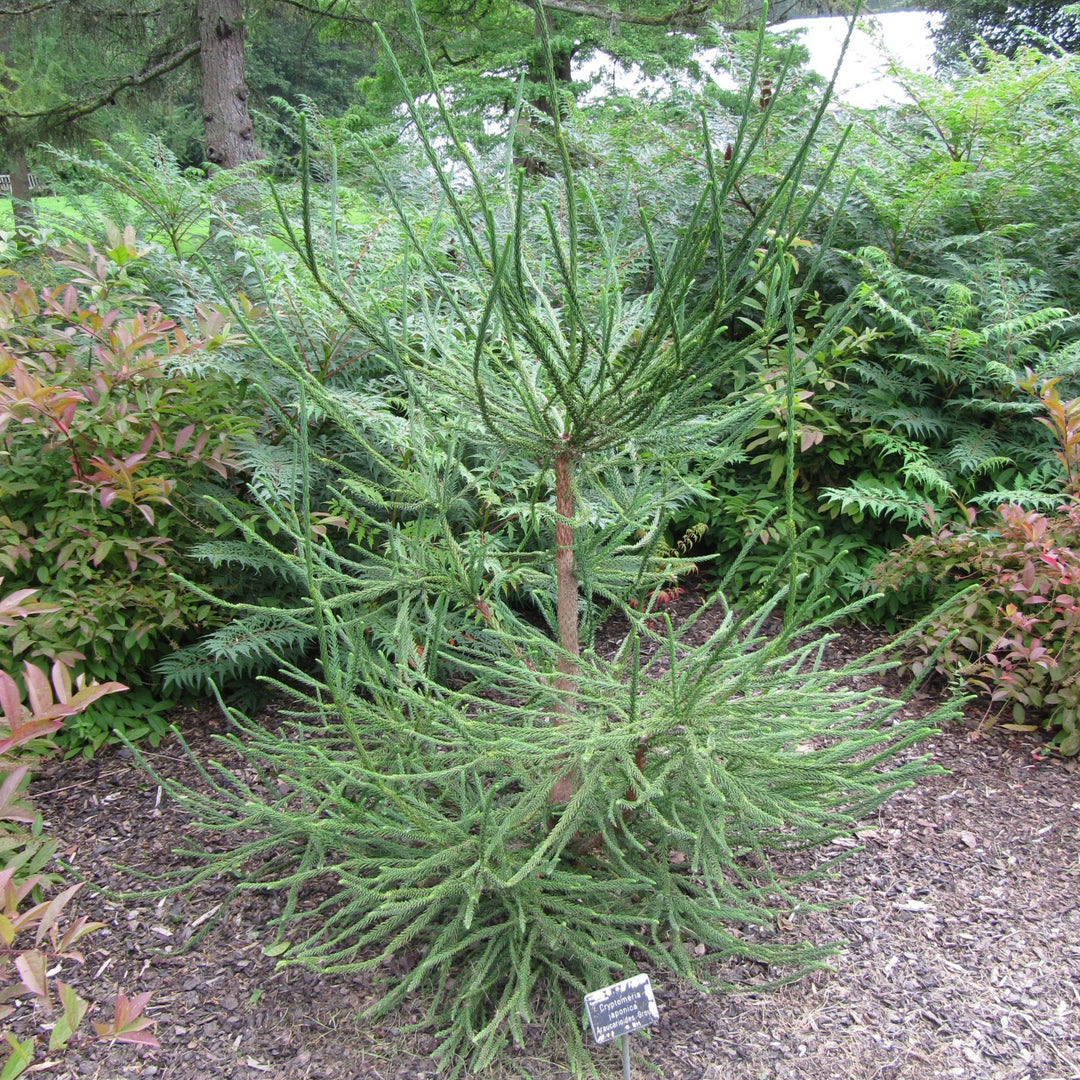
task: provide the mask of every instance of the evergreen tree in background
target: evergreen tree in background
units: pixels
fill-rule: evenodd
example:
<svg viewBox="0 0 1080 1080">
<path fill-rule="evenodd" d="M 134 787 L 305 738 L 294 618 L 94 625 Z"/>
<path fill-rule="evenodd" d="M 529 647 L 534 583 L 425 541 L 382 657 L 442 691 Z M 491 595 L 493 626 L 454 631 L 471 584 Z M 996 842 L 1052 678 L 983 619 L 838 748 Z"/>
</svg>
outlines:
<svg viewBox="0 0 1080 1080">
<path fill-rule="evenodd" d="M 247 101 L 248 95 L 244 73 L 244 25 L 242 0 L 199 0 L 196 6 L 166 1 L 135 9 L 120 0 L 8 0 L 0 11 L 0 51 L 5 65 L 0 87 L 0 127 L 8 152 L 17 217 L 24 224 L 30 221 L 28 154 L 41 142 L 76 143 L 91 133 L 87 126 L 127 92 L 159 90 L 165 79 L 198 57 L 201 89 L 201 111 L 205 158 L 228 169 L 258 157 Z"/>
<path fill-rule="evenodd" d="M 157 96 L 163 107 L 140 118 L 157 134 L 176 126 L 186 133 L 168 141 L 185 164 L 211 162 L 230 169 L 260 156 L 251 116 L 244 44 L 258 52 L 263 97 L 309 95 L 324 112 L 340 114 L 349 102 L 363 124 L 383 124 L 402 99 L 386 57 L 369 78 L 378 50 L 376 17 L 413 76 L 422 70 L 409 37 L 404 4 L 374 5 L 368 0 L 164 0 L 134 7 L 119 0 L 4 0 L 0 8 L 0 129 L 8 156 L 0 165 L 13 175 L 14 194 L 23 220 L 28 213 L 27 157 L 40 142 L 71 145 L 95 134 L 110 137 L 119 126 L 118 109 L 131 114 L 136 102 Z M 546 0 L 542 10 L 561 90 L 570 84 L 571 64 L 603 50 L 624 67 L 638 63 L 649 73 L 668 67 L 696 71 L 695 50 L 714 41 L 713 25 L 754 26 L 760 13 L 727 0 L 644 0 L 618 5 L 601 0 Z M 463 110 L 475 103 L 508 107 L 514 78 L 526 71 L 540 101 L 546 94 L 539 42 L 539 14 L 521 0 L 504 5 L 454 5 L 432 0 L 421 11 L 436 63 Z M 327 91 L 328 78 L 312 69 L 336 66 L 349 73 L 349 86 Z M 182 111 L 191 108 L 202 144 L 195 155 L 185 143 L 192 125 Z M 287 56 L 272 46 L 285 27 L 291 41 Z M 189 70 L 198 70 L 198 105 L 193 105 Z M 773 21 L 785 18 L 787 6 L 770 11 Z"/>
<path fill-rule="evenodd" d="M 796 4 L 784 2 L 767 7 L 753 0 L 633 0 L 627 4 L 603 0 L 546 0 L 538 7 L 524 0 L 497 5 L 448 3 L 444 0 L 427 0 L 417 8 L 427 36 L 430 59 L 444 86 L 452 90 L 461 118 L 493 107 L 509 111 L 516 77 L 524 74 L 535 103 L 548 110 L 542 39 L 548 40 L 559 94 L 571 91 L 572 68 L 602 52 L 624 71 L 637 67 L 650 76 L 673 70 L 699 75 L 697 51 L 719 42 L 717 30 L 755 30 L 765 15 L 775 24 L 792 15 Z M 423 86 L 423 68 L 409 32 L 407 4 L 374 5 L 368 0 L 293 0 L 303 11 L 323 13 L 325 32 L 357 35 L 359 40 L 375 42 L 373 26 L 377 19 L 413 89 Z M 402 97 L 389 56 L 382 52 L 373 76 L 358 85 L 359 99 L 352 112 L 369 123 L 381 123 Z"/>
<path fill-rule="evenodd" d="M 928 9 L 942 13 L 943 19 L 933 31 L 937 54 L 946 64 L 962 59 L 978 59 L 978 42 L 982 42 L 994 51 L 1011 57 L 1019 47 L 1026 45 L 1047 50 L 1059 48 L 1072 53 L 1080 49 L 1080 10 L 1067 0 L 1035 0 L 1020 4 L 1009 3 L 1004 0 L 936 0 L 928 5 Z"/>
</svg>

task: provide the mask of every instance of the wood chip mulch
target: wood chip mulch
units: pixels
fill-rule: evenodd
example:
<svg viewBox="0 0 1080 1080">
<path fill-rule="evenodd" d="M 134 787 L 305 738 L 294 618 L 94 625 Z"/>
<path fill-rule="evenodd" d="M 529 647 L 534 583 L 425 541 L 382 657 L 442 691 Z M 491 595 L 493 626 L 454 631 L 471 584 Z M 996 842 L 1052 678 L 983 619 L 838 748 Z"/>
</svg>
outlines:
<svg viewBox="0 0 1080 1080">
<path fill-rule="evenodd" d="M 633 1040 L 634 1076 L 687 1080 L 1080 1080 L 1080 775 L 1075 762 L 1054 757 L 1036 735 L 995 729 L 978 735 L 974 716 L 967 725 L 935 735 L 922 749 L 946 770 L 893 797 L 863 828 L 834 875 L 800 886 L 813 909 L 775 933 L 801 940 L 844 941 L 832 968 L 773 991 L 707 995 L 653 973 L 661 1022 Z M 219 910 L 228 883 L 213 883 L 160 901 L 121 900 L 84 889 L 77 909 L 107 926 L 87 941 L 85 965 L 66 968 L 62 976 L 98 1005 L 90 1017 L 102 1020 L 116 991 L 155 991 L 149 1010 L 162 1048 L 154 1052 L 81 1038 L 46 1074 L 56 1078 L 187 1080 L 403 1080 L 434 1075 L 432 1035 L 407 1029 L 422 1008 L 374 1024 L 359 1017 L 372 995 L 365 978 L 327 977 L 291 969 L 279 972 L 262 950 L 279 900 L 268 894 L 245 894 Z M 95 885 L 118 891 L 134 887 L 123 866 L 158 872 L 174 865 L 186 822 L 125 750 L 110 749 L 90 761 L 51 762 L 38 775 L 31 794 L 71 865 Z M 524 1051 L 488 1075 L 555 1080 L 569 1076 L 554 1049 Z M 209 740 L 220 723 L 209 707 L 177 718 L 203 761 L 222 754 Z M 175 744 L 164 743 L 148 754 L 159 771 L 194 777 L 194 769 Z M 599 1076 L 622 1076 L 616 1043 L 594 1051 Z M 49 1021 L 44 1012 L 25 1010 L 17 1028 L 25 1036 Z M 855 627 L 837 643 L 841 655 L 864 646 Z M 211 925 L 196 949 L 183 951 L 186 940 Z M 909 708 L 929 709 L 929 699 L 916 696 Z M 740 972 L 720 969 L 717 974 L 738 980 Z"/>
</svg>

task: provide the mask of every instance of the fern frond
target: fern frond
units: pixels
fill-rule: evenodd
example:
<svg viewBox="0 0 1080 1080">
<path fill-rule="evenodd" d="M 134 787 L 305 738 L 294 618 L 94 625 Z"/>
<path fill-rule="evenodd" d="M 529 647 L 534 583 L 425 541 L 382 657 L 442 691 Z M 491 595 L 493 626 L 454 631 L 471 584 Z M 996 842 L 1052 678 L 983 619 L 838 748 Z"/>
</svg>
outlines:
<svg viewBox="0 0 1080 1080">
<path fill-rule="evenodd" d="M 276 556 L 270 547 L 257 547 L 239 540 L 211 540 L 194 545 L 188 552 L 192 557 L 214 568 L 230 568 L 258 574 L 268 574 L 287 582 L 298 583 L 303 581 L 302 571 L 295 564 Z"/>
<path fill-rule="evenodd" d="M 296 617 L 277 611 L 261 615 L 250 615 L 222 626 L 191 645 L 182 647 L 158 662 L 154 670 L 163 677 L 164 692 L 209 693 L 213 687 L 227 687 L 242 679 L 276 670 L 284 660 L 295 660 L 315 639 L 315 629 L 309 612 L 298 611 Z"/>
<path fill-rule="evenodd" d="M 899 485 L 877 480 L 858 478 L 844 489 L 825 488 L 820 492 L 825 507 L 835 507 L 859 520 L 865 515 L 883 518 L 900 520 L 910 527 L 915 524 L 925 515 L 928 503 L 926 499 Z"/>
</svg>

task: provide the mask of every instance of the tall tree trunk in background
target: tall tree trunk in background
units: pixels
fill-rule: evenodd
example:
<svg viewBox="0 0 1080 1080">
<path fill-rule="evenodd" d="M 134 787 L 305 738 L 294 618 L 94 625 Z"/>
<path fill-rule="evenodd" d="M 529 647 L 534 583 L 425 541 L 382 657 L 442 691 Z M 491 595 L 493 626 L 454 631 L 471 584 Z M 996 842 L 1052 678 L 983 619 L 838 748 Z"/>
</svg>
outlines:
<svg viewBox="0 0 1080 1080">
<path fill-rule="evenodd" d="M 536 49 L 529 60 L 526 75 L 528 100 L 535 109 L 552 117 L 556 103 L 551 101 L 547 79 L 547 71 L 542 44 L 542 29 L 540 18 L 544 18 L 549 41 L 555 36 L 556 26 L 551 12 L 546 10 L 535 15 L 535 27 Z M 551 58 L 557 93 L 562 86 L 569 86 L 572 80 L 572 56 L 569 51 L 556 49 L 552 47 Z M 515 163 L 524 168 L 527 175 L 551 175 L 550 163 L 532 153 L 527 153 L 515 155 Z M 531 126 L 531 118 L 526 114 L 522 119 L 522 127 L 527 131 Z"/>
<path fill-rule="evenodd" d="M 555 104 L 549 100 L 547 81 L 547 72 L 542 49 L 539 44 L 541 40 L 540 14 L 536 18 L 536 29 L 537 51 L 535 56 L 530 59 L 526 79 L 541 88 L 532 102 L 536 108 L 552 116 Z M 572 82 L 572 54 L 564 49 L 556 49 L 553 44 L 551 56 L 554 76 L 557 89 Z M 556 36 L 556 25 L 551 12 L 545 8 L 543 13 L 549 41 Z"/>
<path fill-rule="evenodd" d="M 17 235 L 24 240 L 30 240 L 32 231 L 35 226 L 35 215 L 32 207 L 27 159 L 24 147 L 16 144 L 12 151 L 11 192 L 13 215 Z"/>
<path fill-rule="evenodd" d="M 243 0 L 198 0 L 197 9 L 200 43 L 201 93 L 205 147 L 207 160 L 229 170 L 262 157 L 255 140 L 247 102 L 249 92 L 245 80 Z"/>
</svg>

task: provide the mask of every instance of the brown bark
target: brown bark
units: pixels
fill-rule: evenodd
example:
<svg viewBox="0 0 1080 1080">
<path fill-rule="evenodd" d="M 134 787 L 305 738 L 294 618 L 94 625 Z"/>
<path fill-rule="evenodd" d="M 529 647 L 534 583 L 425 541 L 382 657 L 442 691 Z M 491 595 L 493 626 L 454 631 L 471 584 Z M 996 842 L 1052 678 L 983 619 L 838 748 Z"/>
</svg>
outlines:
<svg viewBox="0 0 1080 1080">
<path fill-rule="evenodd" d="M 25 150 L 20 146 L 15 146 L 12 152 L 11 193 L 13 215 L 17 236 L 24 241 L 30 241 L 35 224 L 35 215 L 32 207 L 28 167 Z"/>
<path fill-rule="evenodd" d="M 578 628 L 578 588 L 574 560 L 572 519 L 574 511 L 574 503 L 571 479 L 572 464 L 570 450 L 563 450 L 556 454 L 554 464 L 556 492 L 556 506 L 557 520 L 555 529 L 557 593 L 557 619 L 561 646 L 572 658 L 580 654 Z M 577 673 L 577 663 L 566 657 L 560 670 L 569 677 Z"/>
<path fill-rule="evenodd" d="M 575 510 L 572 486 L 572 454 L 567 448 L 556 453 L 554 462 L 556 497 L 555 557 L 557 594 L 557 621 L 560 645 L 563 651 L 557 665 L 559 674 L 554 683 L 560 694 L 559 710 L 553 718 L 555 725 L 561 722 L 559 713 L 566 714 L 575 711 L 574 694 L 578 669 L 577 658 L 580 654 L 578 623 L 578 586 L 574 561 L 572 516 Z M 577 788 L 577 779 L 573 772 L 567 772 L 557 779 L 549 795 L 550 802 L 567 802 Z"/>
<path fill-rule="evenodd" d="M 197 9 L 200 41 L 201 94 L 206 156 L 209 161 L 228 170 L 255 160 L 262 155 L 256 144 L 247 102 L 249 93 L 245 80 L 243 0 L 199 0 Z"/>
<path fill-rule="evenodd" d="M 547 72 L 541 49 L 535 60 L 530 62 L 526 77 L 529 82 L 536 84 L 538 89 L 532 103 L 536 108 L 550 116 L 554 115 L 554 102 L 549 101 L 549 89 L 547 83 Z M 572 78 L 572 55 L 568 50 L 552 50 L 551 57 L 557 91 L 562 86 L 571 84 Z M 549 40 L 554 36 L 556 30 L 551 12 L 544 10 L 543 15 Z M 539 12 L 536 16 L 536 40 L 540 42 L 542 35 L 542 28 L 539 21 L 540 17 Z"/>
</svg>

